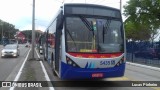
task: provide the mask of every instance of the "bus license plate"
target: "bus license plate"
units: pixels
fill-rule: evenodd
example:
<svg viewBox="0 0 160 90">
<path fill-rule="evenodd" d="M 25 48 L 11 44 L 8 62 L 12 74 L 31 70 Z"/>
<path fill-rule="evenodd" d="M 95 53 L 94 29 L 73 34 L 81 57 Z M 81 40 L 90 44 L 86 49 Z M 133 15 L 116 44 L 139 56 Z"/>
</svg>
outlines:
<svg viewBox="0 0 160 90">
<path fill-rule="evenodd" d="M 93 78 L 103 77 L 104 76 L 103 73 L 93 73 L 92 75 L 92 79 Z"/>
</svg>

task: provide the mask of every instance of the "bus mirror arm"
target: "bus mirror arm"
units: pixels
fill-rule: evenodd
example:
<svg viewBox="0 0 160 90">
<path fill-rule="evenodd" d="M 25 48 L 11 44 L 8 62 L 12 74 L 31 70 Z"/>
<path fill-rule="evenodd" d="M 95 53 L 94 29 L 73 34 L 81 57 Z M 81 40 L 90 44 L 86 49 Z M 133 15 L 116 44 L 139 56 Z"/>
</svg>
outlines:
<svg viewBox="0 0 160 90">
<path fill-rule="evenodd" d="M 58 17 L 58 22 L 60 22 L 56 24 L 58 24 L 58 29 L 61 30 L 63 29 L 63 22 L 64 20 L 63 13 L 62 10 Z"/>
</svg>

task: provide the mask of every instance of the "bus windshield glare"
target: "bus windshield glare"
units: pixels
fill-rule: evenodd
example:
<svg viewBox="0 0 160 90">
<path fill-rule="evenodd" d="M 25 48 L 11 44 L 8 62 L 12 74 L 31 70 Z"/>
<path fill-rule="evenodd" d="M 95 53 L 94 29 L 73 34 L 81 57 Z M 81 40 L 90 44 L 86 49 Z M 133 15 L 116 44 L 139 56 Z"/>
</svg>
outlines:
<svg viewBox="0 0 160 90">
<path fill-rule="evenodd" d="M 124 50 L 123 41 L 123 37 L 122 24 L 121 20 L 117 19 L 109 18 L 97 18 L 89 17 L 91 18 L 86 17 L 72 16 L 68 17 L 66 17 L 66 30 L 65 28 L 66 34 L 67 52 L 73 52 L 98 53 L 112 53 L 123 52 Z"/>
</svg>

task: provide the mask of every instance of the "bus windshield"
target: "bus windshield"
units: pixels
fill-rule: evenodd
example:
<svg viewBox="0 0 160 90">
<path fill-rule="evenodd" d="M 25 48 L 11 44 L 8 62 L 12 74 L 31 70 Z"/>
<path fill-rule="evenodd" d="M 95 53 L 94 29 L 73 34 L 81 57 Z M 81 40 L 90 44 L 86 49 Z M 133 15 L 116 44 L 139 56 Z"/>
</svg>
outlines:
<svg viewBox="0 0 160 90">
<path fill-rule="evenodd" d="M 66 47 L 67 52 L 73 52 L 98 53 L 110 53 L 123 52 L 124 47 L 123 44 L 123 31 L 121 30 L 122 28 L 122 23 L 120 19 L 106 18 L 89 18 L 74 16 L 76 17 L 71 16 L 73 17 L 66 17 L 66 41 L 67 45 Z"/>
</svg>

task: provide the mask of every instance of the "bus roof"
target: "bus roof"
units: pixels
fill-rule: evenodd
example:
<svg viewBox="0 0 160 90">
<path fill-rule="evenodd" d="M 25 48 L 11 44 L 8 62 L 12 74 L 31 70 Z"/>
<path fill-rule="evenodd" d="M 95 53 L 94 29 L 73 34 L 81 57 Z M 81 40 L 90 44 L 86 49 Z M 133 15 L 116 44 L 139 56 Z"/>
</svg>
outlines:
<svg viewBox="0 0 160 90">
<path fill-rule="evenodd" d="M 93 7 L 106 8 L 119 11 L 121 10 L 119 9 L 107 6 L 95 4 L 88 4 L 76 3 L 65 3 L 64 6 L 82 6 Z"/>
<path fill-rule="evenodd" d="M 82 7 L 86 6 L 89 7 L 93 7 L 105 9 L 106 8 L 110 10 L 114 10 L 115 11 L 120 12 L 120 9 L 115 8 L 107 6 L 94 4 L 90 4 L 76 3 L 65 3 L 61 6 L 60 6 L 59 10 L 55 16 L 54 18 L 53 16 L 53 18 L 48 26 L 45 31 L 48 30 L 49 26 L 50 27 L 54 20 L 57 20 L 55 19 L 60 12 L 60 11 L 64 9 L 64 7 L 70 6 L 73 7 L 71 6 L 76 7 Z M 120 17 L 121 17 L 121 16 L 120 15 Z"/>
<path fill-rule="evenodd" d="M 90 15 L 97 16 L 111 17 L 114 18 L 121 18 L 121 14 L 119 9 L 114 8 L 106 6 L 91 4 L 64 4 L 64 15 L 87 15 L 92 16 Z"/>
</svg>

